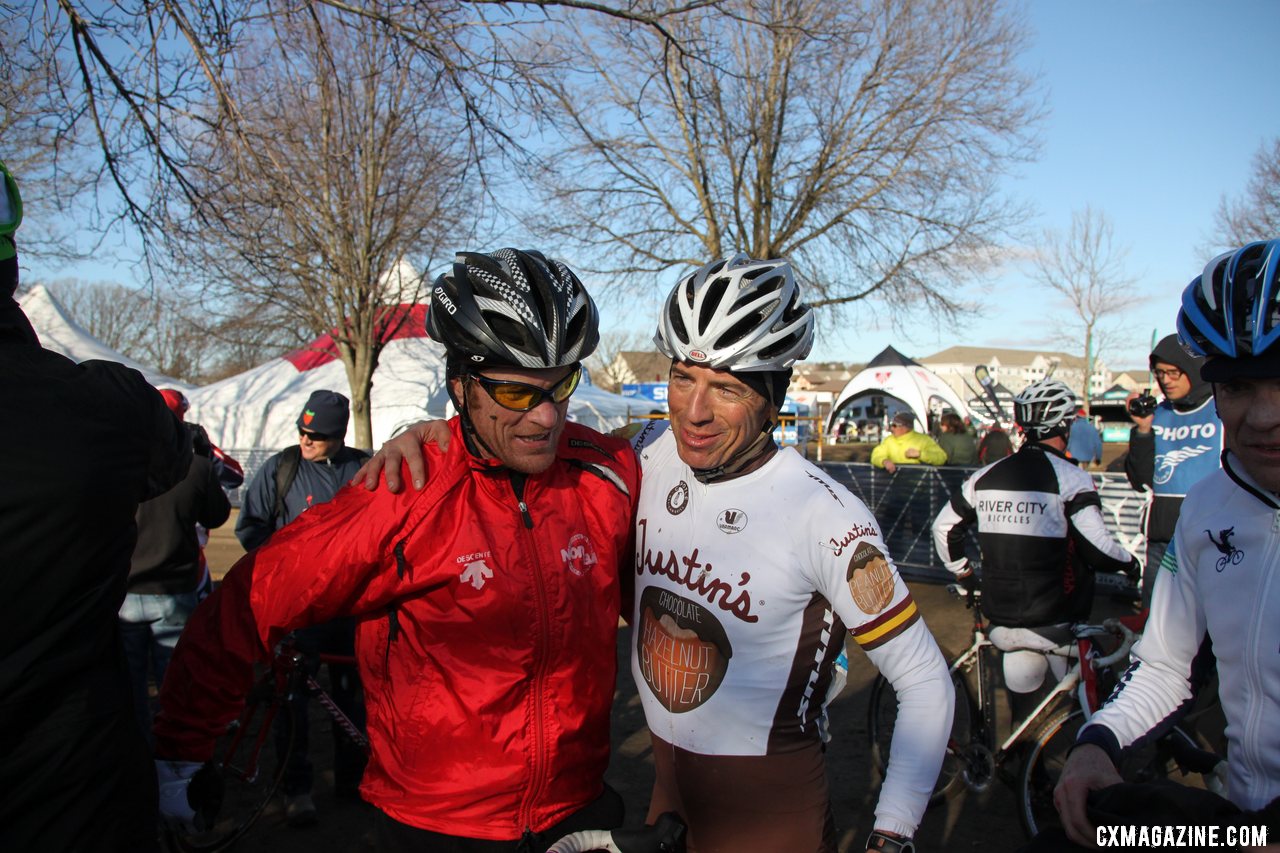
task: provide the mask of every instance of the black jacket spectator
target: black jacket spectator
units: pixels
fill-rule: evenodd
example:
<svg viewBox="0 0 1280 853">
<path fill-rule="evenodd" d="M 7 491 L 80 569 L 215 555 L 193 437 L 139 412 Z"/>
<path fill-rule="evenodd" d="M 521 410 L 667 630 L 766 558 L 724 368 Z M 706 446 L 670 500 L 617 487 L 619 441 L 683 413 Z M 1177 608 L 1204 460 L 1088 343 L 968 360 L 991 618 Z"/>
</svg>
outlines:
<svg viewBox="0 0 1280 853">
<path fill-rule="evenodd" d="M 16 257 L 0 264 L 0 441 L 6 449 L 0 480 L 0 674 L 0 850 L 148 851 L 156 845 L 156 794 L 153 764 L 134 717 L 117 631 L 117 612 L 123 600 L 135 538 L 135 516 L 139 503 L 167 491 L 184 477 L 192 457 L 190 439 L 159 396 L 136 371 L 108 362 L 75 363 L 41 347 L 27 319 L 12 298 L 18 281 Z"/>
</svg>

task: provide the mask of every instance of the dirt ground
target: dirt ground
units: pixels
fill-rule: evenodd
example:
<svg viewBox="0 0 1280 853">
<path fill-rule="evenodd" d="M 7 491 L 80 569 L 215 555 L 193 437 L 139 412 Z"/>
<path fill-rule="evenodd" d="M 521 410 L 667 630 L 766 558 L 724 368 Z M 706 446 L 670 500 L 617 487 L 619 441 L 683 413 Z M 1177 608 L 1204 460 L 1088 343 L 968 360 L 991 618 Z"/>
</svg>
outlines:
<svg viewBox="0 0 1280 853">
<path fill-rule="evenodd" d="M 861 653 L 852 650 L 848 686 L 831 707 L 834 739 L 828 748 L 827 760 L 841 853 L 863 849 L 858 846 L 872 826 L 879 777 L 870 762 L 867 744 L 867 696 L 876 672 Z M 280 853 L 311 853 L 315 851 L 373 851 L 365 836 L 371 819 L 371 808 L 333 797 L 327 717 L 317 712 L 313 754 L 319 773 L 314 794 L 322 818 L 316 827 L 298 829 L 287 828 L 279 811 L 268 812 L 235 850 Z M 966 793 L 928 812 L 915 838 L 922 851 L 1013 851 L 1023 842 L 1011 789 L 997 782 L 981 796 Z M 613 721 L 613 759 L 606 779 L 626 800 L 629 825 L 639 825 L 645 817 L 653 775 L 649 737 L 627 656 L 631 631 L 623 630 L 619 642 L 619 679 Z M 926 621 L 946 653 L 956 652 L 969 645 L 971 625 L 969 612 L 937 585 L 912 584 L 912 589 Z M 211 565 L 219 575 L 242 553 L 231 534 L 235 517 L 213 535 L 208 552 Z M 1127 606 L 1100 599 L 1094 616 L 1112 615 Z"/>
</svg>

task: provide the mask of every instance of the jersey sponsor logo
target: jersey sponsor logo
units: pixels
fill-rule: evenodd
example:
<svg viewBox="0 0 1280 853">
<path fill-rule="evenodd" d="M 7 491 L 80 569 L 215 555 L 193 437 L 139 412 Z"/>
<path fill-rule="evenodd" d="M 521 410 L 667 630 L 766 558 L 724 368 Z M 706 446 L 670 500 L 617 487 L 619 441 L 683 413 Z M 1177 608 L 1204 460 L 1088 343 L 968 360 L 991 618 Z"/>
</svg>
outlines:
<svg viewBox="0 0 1280 853">
<path fill-rule="evenodd" d="M 1162 485 L 1169 482 L 1175 474 L 1179 465 L 1215 449 L 1209 445 L 1197 445 L 1193 447 L 1180 448 L 1163 454 L 1157 454 L 1153 479 L 1153 483 Z M 1180 427 L 1178 431 L 1187 429 L 1187 427 Z"/>
<path fill-rule="evenodd" d="M 885 554 L 869 542 L 859 542 L 854 550 L 847 568 L 846 578 L 850 592 L 856 605 L 865 613 L 874 614 L 883 611 L 892 601 L 894 586 L 894 579 Z"/>
<path fill-rule="evenodd" d="M 676 486 L 672 488 L 668 494 L 666 501 L 666 509 L 672 515 L 678 515 L 684 511 L 687 507 L 689 499 L 689 489 L 687 483 L 681 480 Z"/>
<path fill-rule="evenodd" d="M 567 546 L 560 551 L 563 562 L 570 572 L 579 577 L 583 576 L 597 564 L 598 558 L 592 542 L 585 534 L 578 533 L 571 537 Z"/>
<path fill-rule="evenodd" d="M 432 292 L 441 305 L 451 316 L 456 314 L 457 308 L 442 287 L 436 287 Z"/>
<path fill-rule="evenodd" d="M 909 593 L 903 600 L 876 618 L 855 628 L 850 632 L 857 644 L 865 651 L 871 651 L 889 642 L 911 627 L 919 618 L 919 610 Z"/>
<path fill-rule="evenodd" d="M 732 649 L 723 626 L 711 611 L 699 603 L 658 587 L 650 586 L 641 594 L 637 640 L 637 658 L 642 679 L 661 704 L 671 713 L 684 713 L 703 705 L 716 691 L 722 682 L 732 655 Z"/>
<path fill-rule="evenodd" d="M 647 548 L 647 518 L 641 518 L 636 522 L 640 532 L 635 562 L 637 575 L 642 576 L 647 570 L 649 574 L 665 576 L 672 582 L 700 595 L 710 603 L 748 623 L 758 622 L 759 617 L 750 612 L 752 605 L 750 591 L 746 587 L 751 577 L 748 572 L 741 572 L 738 581 L 739 589 L 715 576 L 712 564 L 699 561 L 697 547 L 690 555 L 681 556 L 672 551 L 655 553 Z"/>
<path fill-rule="evenodd" d="M 855 524 L 839 539 L 832 537 L 820 545 L 833 551 L 835 556 L 841 557 L 848 545 L 865 537 L 872 537 L 879 538 L 879 531 L 872 525 Z"/>
<path fill-rule="evenodd" d="M 469 584 L 476 590 L 482 589 L 488 579 L 493 576 L 493 570 L 487 566 L 483 556 L 465 563 L 459 577 L 462 583 Z M 484 556 L 488 557 L 488 551 Z"/>
<path fill-rule="evenodd" d="M 740 532 L 745 528 L 747 521 L 747 515 L 742 510 L 730 508 L 723 511 L 719 514 L 716 523 L 718 528 L 723 532 L 731 535 Z"/>
<path fill-rule="evenodd" d="M 1234 526 L 1219 531 L 1217 540 L 1215 539 L 1212 532 L 1206 528 L 1205 533 L 1221 555 L 1215 562 L 1215 568 L 1217 572 L 1222 573 L 1228 565 L 1237 565 L 1243 560 L 1244 552 L 1233 545 L 1229 540 L 1235 535 Z"/>
<path fill-rule="evenodd" d="M 637 451 L 641 450 L 647 445 L 650 435 L 658 426 L 662 421 L 659 419 L 650 419 L 644 423 L 637 433 L 631 440 L 633 448 Z"/>
<path fill-rule="evenodd" d="M 569 438 L 568 445 L 575 448 L 584 448 L 593 450 L 607 457 L 610 455 L 605 449 L 594 443 L 588 440 L 577 438 Z"/>
<path fill-rule="evenodd" d="M 1067 519 L 1061 508 L 1061 496 L 1051 493 L 997 489 L 988 489 L 978 491 L 974 505 L 978 518 L 978 530 L 984 534 L 1003 534 L 1057 538 L 1067 536 Z"/>
<path fill-rule="evenodd" d="M 842 506 L 844 506 L 844 504 L 828 482 L 822 478 L 817 476 L 811 472 L 806 472 L 806 476 L 822 485 L 834 500 Z"/>
</svg>

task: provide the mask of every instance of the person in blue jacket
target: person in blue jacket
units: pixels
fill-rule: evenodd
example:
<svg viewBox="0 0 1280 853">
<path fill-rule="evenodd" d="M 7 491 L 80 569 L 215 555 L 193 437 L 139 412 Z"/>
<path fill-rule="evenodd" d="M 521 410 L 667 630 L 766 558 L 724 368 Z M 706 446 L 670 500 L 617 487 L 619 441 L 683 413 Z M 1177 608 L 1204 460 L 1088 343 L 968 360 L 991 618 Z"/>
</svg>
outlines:
<svg viewBox="0 0 1280 853">
<path fill-rule="evenodd" d="M 1144 607 L 1150 604 L 1152 587 L 1162 557 L 1172 537 L 1183 499 L 1192 485 L 1219 468 L 1223 444 L 1223 430 L 1212 401 L 1212 386 L 1201 379 L 1200 369 L 1204 359 L 1190 354 L 1181 347 L 1176 335 L 1168 335 L 1159 342 L 1150 355 L 1150 368 L 1164 398 L 1149 416 L 1131 415 L 1130 443 L 1125 465 L 1125 472 L 1133 488 L 1154 490 L 1154 498 L 1148 517 L 1146 562 L 1143 575 L 1142 600 Z"/>
<path fill-rule="evenodd" d="M 1102 446 L 1101 435 L 1087 415 L 1086 409 L 1079 407 L 1075 418 L 1072 422 L 1068 439 L 1067 452 L 1070 458 L 1080 466 L 1086 468 L 1100 464 L 1102 460 Z"/>
</svg>

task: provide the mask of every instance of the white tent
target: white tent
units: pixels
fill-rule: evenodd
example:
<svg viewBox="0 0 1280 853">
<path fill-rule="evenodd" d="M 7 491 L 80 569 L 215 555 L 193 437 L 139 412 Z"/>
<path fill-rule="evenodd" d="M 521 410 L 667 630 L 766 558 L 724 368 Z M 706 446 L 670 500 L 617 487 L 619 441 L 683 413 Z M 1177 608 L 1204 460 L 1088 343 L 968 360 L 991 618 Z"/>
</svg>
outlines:
<svg viewBox="0 0 1280 853">
<path fill-rule="evenodd" d="M 177 388 L 187 392 L 192 386 L 163 374 L 133 360 L 98 340 L 72 319 L 53 295 L 43 285 L 38 285 L 18 297 L 20 305 L 38 336 L 43 347 L 63 355 L 78 363 L 89 360 L 103 360 L 117 362 L 138 370 L 150 384 L 158 388 Z"/>
<path fill-rule="evenodd" d="M 887 419 L 897 411 L 910 410 L 918 420 L 918 429 L 925 429 L 931 413 L 936 415 L 949 408 L 962 417 L 970 416 L 970 410 L 948 385 L 926 367 L 903 355 L 890 345 L 863 368 L 837 396 L 828 421 L 828 431 L 833 430 L 836 423 L 841 417 L 847 417 L 851 408 L 869 405 L 878 398 L 876 410 L 880 411 L 879 418 Z"/>
<path fill-rule="evenodd" d="M 192 407 L 187 419 L 202 424 L 221 447 L 237 450 L 258 448 L 277 449 L 297 441 L 296 420 L 311 392 L 327 388 L 350 396 L 347 376 L 330 335 L 324 335 L 306 347 L 219 382 L 188 392 Z M 372 379 L 372 439 L 375 448 L 408 425 L 425 418 L 443 418 L 449 415 L 443 346 L 425 336 L 424 323 L 425 306 L 402 306 L 408 314 L 383 350 Z M 568 418 L 603 432 L 624 425 L 631 409 L 641 410 L 634 400 L 600 390 L 583 382 L 571 399 Z M 348 426 L 347 443 L 354 443 L 354 425 Z"/>
</svg>

